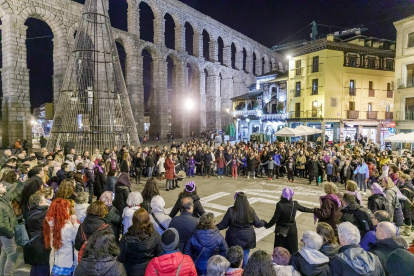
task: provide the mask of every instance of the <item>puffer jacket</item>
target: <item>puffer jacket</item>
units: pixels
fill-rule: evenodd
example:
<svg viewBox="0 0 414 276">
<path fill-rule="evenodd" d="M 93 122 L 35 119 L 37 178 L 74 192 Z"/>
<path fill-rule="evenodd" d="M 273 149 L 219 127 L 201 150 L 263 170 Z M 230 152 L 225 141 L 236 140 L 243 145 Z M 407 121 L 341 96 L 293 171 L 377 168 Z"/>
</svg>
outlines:
<svg viewBox="0 0 414 276">
<path fill-rule="evenodd" d="M 115 188 L 115 198 L 113 202 L 113 206 L 117 209 L 120 214 L 122 213 L 127 204 L 126 202 L 130 193 L 130 191 L 129 187 L 116 185 Z"/>
<path fill-rule="evenodd" d="M 181 276 L 197 276 L 197 272 L 193 262 L 190 256 L 184 255 L 179 251 L 168 254 L 162 255 L 151 260 L 146 269 L 145 276 L 176 276 L 177 270 L 181 263 L 180 271 L 178 275 Z"/>
<path fill-rule="evenodd" d="M 319 251 L 329 258 L 331 259 L 332 258 L 337 254 L 340 248 L 340 247 L 337 243 L 336 245 L 330 244 L 326 244 L 322 246 Z"/>
<path fill-rule="evenodd" d="M 78 230 L 76 237 L 74 246 L 76 250 L 80 250 L 82 246 L 85 241 L 83 237 L 82 231 L 84 233 L 87 239 L 94 233 L 103 225 L 107 223 L 105 219 L 99 216 L 93 215 L 87 215 Z"/>
<path fill-rule="evenodd" d="M 0 236 L 5 236 L 6 238 L 10 238 L 14 237 L 14 228 L 17 224 L 17 220 L 13 210 L 13 208 L 10 203 L 10 199 L 5 195 L 0 197 Z"/>
<path fill-rule="evenodd" d="M 119 240 L 120 230 L 122 222 L 122 218 L 121 215 L 115 207 L 111 206 L 107 206 L 108 212 L 108 213 L 105 217 L 106 222 L 111 225 L 113 231 L 117 241 Z"/>
<path fill-rule="evenodd" d="M 194 209 L 193 212 L 193 216 L 197 218 L 201 217 L 205 212 L 205 211 L 201 203 L 200 198 L 198 195 L 192 195 L 191 197 L 193 200 Z M 175 217 L 178 212 L 180 211 L 181 201 L 181 199 L 183 198 L 179 197 L 176 202 L 174 206 L 169 215 L 171 218 Z"/>
<path fill-rule="evenodd" d="M 118 260 L 124 264 L 127 275 L 144 276 L 146 268 L 148 264 L 154 257 L 158 257 L 162 251 L 161 242 L 161 238 L 158 232 L 154 231 L 153 235 L 145 239 L 141 240 L 136 236 L 126 234 L 121 238 L 120 243 L 120 254 Z"/>
<path fill-rule="evenodd" d="M 86 275 L 91 276 L 115 276 L 113 275 L 122 276 L 127 276 L 126 272 L 122 263 L 118 262 L 115 256 L 111 256 L 103 260 L 99 260 L 92 258 L 83 258 L 76 268 L 74 276 L 82 276 Z"/>
<path fill-rule="evenodd" d="M 387 210 L 388 202 L 386 198 L 381 194 L 372 194 L 368 199 L 368 205 L 367 203 L 368 209 L 370 209 L 372 213 L 374 213 L 379 210 Z"/>
<path fill-rule="evenodd" d="M 185 248 L 184 253 L 190 256 L 194 262 L 197 260 L 197 263 L 195 263 L 198 275 L 206 275 L 207 271 L 207 263 L 210 258 L 215 255 L 227 256 L 228 248 L 226 241 L 217 228 L 212 229 L 196 229 L 191 236 L 188 241 Z"/>
</svg>

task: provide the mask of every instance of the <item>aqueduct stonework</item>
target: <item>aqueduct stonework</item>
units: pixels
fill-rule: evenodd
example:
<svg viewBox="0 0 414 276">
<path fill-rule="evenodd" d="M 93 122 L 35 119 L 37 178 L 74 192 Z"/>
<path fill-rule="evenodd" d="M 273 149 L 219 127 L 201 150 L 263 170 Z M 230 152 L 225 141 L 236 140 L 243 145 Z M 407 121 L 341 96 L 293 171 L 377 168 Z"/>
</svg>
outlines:
<svg viewBox="0 0 414 276">
<path fill-rule="evenodd" d="M 155 136 L 158 132 L 163 138 L 169 130 L 168 113 L 168 106 L 171 106 L 172 128 L 178 137 L 188 137 L 190 130 L 201 131 L 207 129 L 220 129 L 232 120 L 226 109 L 231 107 L 231 98 L 248 92 L 248 87 L 256 81 L 255 76 L 277 69 L 283 70 L 284 65 L 280 56 L 266 47 L 209 17 L 176 0 L 128 0 L 128 32 L 113 28 L 116 41 L 123 45 L 126 53 L 125 79 L 137 127 L 141 136 L 144 130 L 144 95 L 142 50 L 146 49 L 152 55 L 151 72 L 152 86 L 150 100 L 150 136 Z M 31 139 L 30 117 L 29 72 L 26 55 L 26 30 L 25 21 L 30 17 L 42 20 L 50 26 L 54 36 L 53 40 L 54 48 L 53 53 L 54 69 L 53 82 L 54 102 L 57 103 L 78 21 L 83 5 L 69 0 L 0 0 L 0 17 L 1 21 L 3 66 L 1 70 L 3 83 L 2 127 L 3 145 L 11 144 L 18 138 Z M 140 14 L 139 5 L 142 1 L 147 3 L 154 13 L 154 44 L 140 39 Z M 175 50 L 165 47 L 165 21 L 164 17 L 167 13 L 172 16 L 175 24 Z M 167 56 L 174 62 L 172 102 L 169 103 L 167 85 Z M 185 46 L 185 26 L 187 21 L 193 29 L 193 55 L 187 54 Z M 184 99 L 189 97 L 193 98 L 197 106 L 192 112 L 197 113 L 190 116 L 183 106 Z M 203 30 L 209 34 L 209 61 L 203 57 Z M 218 62 L 218 44 L 219 36 L 223 42 L 223 55 L 222 62 Z M 234 67 L 231 60 L 232 51 L 231 46 L 233 42 L 236 49 Z M 188 82 L 188 63 L 192 69 L 191 85 Z M 256 58 L 255 65 L 255 74 L 253 74 L 253 54 Z"/>
</svg>

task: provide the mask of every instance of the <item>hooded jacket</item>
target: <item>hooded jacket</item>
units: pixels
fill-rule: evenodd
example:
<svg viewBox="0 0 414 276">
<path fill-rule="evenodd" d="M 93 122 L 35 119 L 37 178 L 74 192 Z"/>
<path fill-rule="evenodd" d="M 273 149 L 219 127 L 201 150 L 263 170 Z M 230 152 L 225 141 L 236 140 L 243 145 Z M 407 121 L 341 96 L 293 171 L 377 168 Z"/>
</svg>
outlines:
<svg viewBox="0 0 414 276">
<path fill-rule="evenodd" d="M 181 265 L 179 276 L 197 276 L 197 272 L 193 262 L 190 256 L 184 255 L 180 252 L 173 252 L 175 253 L 166 254 L 152 259 L 148 265 L 144 276 L 176 276 L 177 268 Z M 157 270 L 157 274 L 155 270 Z"/>
<path fill-rule="evenodd" d="M 297 271 L 301 273 L 301 275 L 308 276 L 330 276 L 329 262 L 329 258 L 319 251 L 315 249 L 313 249 L 306 247 L 302 247 L 301 250 L 294 254 L 291 259 L 291 264 Z"/>
<path fill-rule="evenodd" d="M 115 256 L 111 256 L 103 260 L 98 260 L 94 258 L 83 258 L 76 268 L 74 276 L 82 276 L 86 275 L 91 276 L 111 276 L 115 275 L 120 276 L 127 276 L 126 272 L 124 268 L 123 264 L 117 261 Z"/>
<path fill-rule="evenodd" d="M 115 198 L 113 202 L 113 206 L 117 209 L 120 214 L 122 213 L 127 204 L 126 202 L 131 191 L 130 190 L 131 184 L 127 173 L 122 173 L 119 177 L 115 186 Z"/>
<path fill-rule="evenodd" d="M 370 252 L 376 255 L 379 259 L 382 265 L 384 270 L 387 272 L 387 267 L 386 265 L 388 256 L 395 250 L 400 248 L 405 250 L 409 247 L 408 246 L 407 242 L 400 236 L 395 236 L 395 237 L 378 240 L 376 242 L 369 251 Z"/>
<path fill-rule="evenodd" d="M 84 232 L 87 239 L 94 233 L 103 225 L 107 223 L 105 219 L 99 216 L 93 215 L 87 215 L 78 230 L 77 233 L 74 246 L 76 250 L 80 250 L 85 241 L 83 238 L 82 231 Z"/>
<path fill-rule="evenodd" d="M 154 196 L 151 201 L 151 210 L 152 214 L 150 214 L 150 220 L 153 225 L 154 229 L 161 235 L 165 232 L 164 231 L 160 226 L 158 223 L 159 223 L 165 228 L 163 229 L 168 229 L 171 219 L 171 217 L 165 214 L 164 211 L 165 202 L 163 198 L 160 196 Z M 155 216 L 158 222 L 157 223 L 153 217 L 154 216 Z"/>
<path fill-rule="evenodd" d="M 276 272 L 276 275 L 279 276 L 300 276 L 301 274 L 297 271 L 296 270 L 293 266 L 289 265 L 284 266 L 275 264 L 273 262 L 273 266 Z M 227 275 L 229 275 L 228 273 Z"/>
<path fill-rule="evenodd" d="M 33 208 L 28 211 L 27 216 L 25 223 L 26 230 L 30 239 L 38 235 L 33 242 L 27 245 L 24 249 L 25 255 L 30 252 L 31 253 L 35 252 L 37 254 L 31 254 L 25 261 L 26 264 L 35 265 L 42 265 L 49 264 L 49 256 L 52 249 L 46 249 L 45 246 L 43 234 L 43 221 L 46 215 L 48 210 L 48 206 L 38 206 Z"/>
<path fill-rule="evenodd" d="M 380 262 L 379 258 L 375 255 L 369 252 L 367 252 L 358 245 L 348 245 L 343 247 L 339 250 L 339 254 L 332 259 L 330 263 L 331 272 L 333 276 L 340 276 L 344 275 L 349 276 L 358 276 L 362 275 L 371 276 L 385 276 L 384 270 Z"/>
<path fill-rule="evenodd" d="M 81 204 L 76 203 L 75 206 L 75 214 L 78 220 L 82 223 L 84 220 L 86 216 L 86 211 L 90 204 L 89 203 L 85 203 Z"/>
<path fill-rule="evenodd" d="M 188 241 L 185 248 L 184 253 L 190 256 L 194 262 L 197 260 L 197 263 L 195 263 L 198 275 L 205 275 L 207 272 L 207 263 L 210 258 L 215 255 L 227 256 L 228 248 L 226 241 L 217 228 L 212 229 L 196 229 L 191 236 Z"/>
<path fill-rule="evenodd" d="M 132 217 L 135 211 L 141 208 L 139 207 L 141 206 L 135 206 L 131 207 L 127 206 L 128 207 L 125 207 L 122 214 L 123 224 L 123 234 L 125 234 L 127 232 L 129 228 L 132 224 Z"/>
</svg>

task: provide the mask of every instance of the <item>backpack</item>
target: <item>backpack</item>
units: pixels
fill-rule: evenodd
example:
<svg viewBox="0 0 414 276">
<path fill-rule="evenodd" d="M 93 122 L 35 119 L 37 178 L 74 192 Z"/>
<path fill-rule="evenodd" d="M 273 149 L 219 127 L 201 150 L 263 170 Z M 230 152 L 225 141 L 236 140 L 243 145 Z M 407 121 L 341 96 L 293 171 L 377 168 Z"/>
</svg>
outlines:
<svg viewBox="0 0 414 276">
<path fill-rule="evenodd" d="M 80 263 L 82 256 L 87 244 L 87 239 L 85 234 L 82 229 L 82 223 L 80 227 L 80 228 L 84 242 L 81 247 L 81 248 L 78 253 L 78 263 Z M 103 224 L 94 232 L 96 232 L 105 228 L 110 225 L 108 224 Z"/>
<path fill-rule="evenodd" d="M 22 246 L 26 245 L 29 241 L 32 242 L 37 236 L 37 235 L 30 239 L 29 238 L 25 225 L 25 221 L 22 221 L 24 222 L 18 224 L 14 227 L 15 235 L 15 241 L 18 246 Z M 26 220 L 39 213 L 41 212 L 34 212 L 26 218 Z"/>
<path fill-rule="evenodd" d="M 367 212 L 371 212 L 367 208 L 360 206 L 359 208 L 354 211 L 353 211 L 359 223 L 357 226 L 361 234 L 361 240 L 367 232 L 374 230 L 374 226 L 372 223 L 371 219 L 368 217 Z"/>
<path fill-rule="evenodd" d="M 390 207 L 387 199 L 383 196 L 377 198 L 380 200 L 381 205 L 379 207 L 381 208 L 378 210 L 384 210 L 388 212 L 388 214 L 390 209 L 388 208 Z"/>
</svg>

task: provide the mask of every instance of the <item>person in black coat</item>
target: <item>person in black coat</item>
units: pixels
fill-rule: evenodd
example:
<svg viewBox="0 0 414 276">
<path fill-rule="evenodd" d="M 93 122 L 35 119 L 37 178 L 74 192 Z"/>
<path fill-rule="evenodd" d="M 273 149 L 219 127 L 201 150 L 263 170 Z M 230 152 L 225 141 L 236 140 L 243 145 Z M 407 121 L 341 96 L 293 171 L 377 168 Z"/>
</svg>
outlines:
<svg viewBox="0 0 414 276">
<path fill-rule="evenodd" d="M 127 201 L 128 197 L 131 192 L 130 187 L 131 189 L 131 185 L 128 173 L 121 173 L 115 185 L 115 198 L 113 202 L 113 205 L 118 211 L 121 215 L 123 212 L 125 207 L 127 207 Z"/>
<path fill-rule="evenodd" d="M 135 179 L 137 184 L 141 184 L 142 168 L 143 170 L 144 165 L 144 161 L 142 157 L 142 153 L 138 152 L 137 153 L 134 159 L 133 160 L 133 165 L 135 169 Z"/>
<path fill-rule="evenodd" d="M 180 251 L 183 252 L 187 241 L 193 232 L 196 227 L 198 223 L 198 219 L 192 216 L 192 212 L 193 214 L 194 206 L 193 201 L 191 197 L 186 197 L 181 199 L 181 216 L 175 217 L 170 221 L 169 228 L 175 228 L 179 234 L 180 242 Z"/>
<path fill-rule="evenodd" d="M 211 162 L 213 161 L 211 153 L 209 149 L 207 149 L 205 153 L 203 155 L 203 160 L 202 160 L 204 168 L 204 176 L 206 179 L 206 177 L 210 178 L 211 168 Z"/>
<path fill-rule="evenodd" d="M 298 251 L 298 236 L 295 218 L 297 210 L 302 212 L 313 213 L 313 209 L 301 206 L 298 202 L 292 200 L 294 193 L 292 189 L 287 187 L 283 189 L 281 199 L 276 205 L 276 209 L 274 214 L 272 218 L 265 226 L 267 229 L 271 227 L 275 224 L 277 225 L 275 232 L 274 248 L 277 247 L 281 247 L 286 248 L 292 255 Z M 278 232 L 283 229 L 283 227 L 288 227 L 287 237 Z"/>
<path fill-rule="evenodd" d="M 29 197 L 29 206 L 30 208 L 27 213 L 25 221 L 25 225 L 26 229 L 29 239 L 33 239 L 32 243 L 28 243 L 24 250 L 25 263 L 31 265 L 31 275 L 49 275 L 50 270 L 49 261 L 49 256 L 52 249 L 46 249 L 43 236 L 43 221 L 47 213 L 48 209 L 47 201 L 45 197 L 42 193 L 38 192 Z"/>
<path fill-rule="evenodd" d="M 205 211 L 200 201 L 200 197 L 197 194 L 197 190 L 194 181 L 192 181 L 186 184 L 184 190 L 180 193 L 178 198 L 174 206 L 169 215 L 171 218 L 175 217 L 178 212 L 179 210 L 180 212 L 181 203 L 181 199 L 187 197 L 191 197 L 193 200 L 194 208 L 193 212 L 193 216 L 197 218 L 201 217 L 205 212 Z"/>
<path fill-rule="evenodd" d="M 267 224 L 264 220 L 260 220 L 255 211 L 250 205 L 247 199 L 247 195 L 242 192 L 235 193 L 235 201 L 234 205 L 228 209 L 221 222 L 215 226 L 220 230 L 227 229 L 225 238 L 229 247 L 238 245 L 242 247 L 244 251 L 243 262 L 243 267 L 247 263 L 250 250 L 256 247 L 256 235 L 253 227 L 260 228 Z"/>
<path fill-rule="evenodd" d="M 141 208 L 134 212 L 132 219 L 133 223 L 126 234 L 122 236 L 120 243 L 120 254 L 118 258 L 119 261 L 124 264 L 128 276 L 144 276 L 148 264 L 154 257 L 158 257 L 162 253 L 161 241 L 161 237 L 158 232 L 155 231 L 149 217 L 148 213 L 145 209 Z"/>
<path fill-rule="evenodd" d="M 313 155 L 308 162 L 309 176 L 309 182 L 308 184 L 309 186 L 314 179 L 316 180 L 316 184 L 318 187 L 318 180 L 319 170 L 322 169 L 321 164 L 316 160 L 316 156 L 314 155 Z"/>
<path fill-rule="evenodd" d="M 117 261 L 120 251 L 112 232 L 110 229 L 106 229 L 91 235 L 83 253 L 82 258 L 75 271 L 74 276 L 115 276 L 113 275 L 122 276 L 127 276 L 123 264 Z"/>
<path fill-rule="evenodd" d="M 120 231 L 122 223 L 122 216 L 114 206 L 112 206 L 113 200 L 113 193 L 109 191 L 105 191 L 101 196 L 99 200 L 103 202 L 104 202 L 107 207 L 108 211 L 107 215 L 105 217 L 106 222 L 111 225 L 115 237 L 117 242 L 119 241 Z"/>
<path fill-rule="evenodd" d="M 356 198 L 353 194 L 345 193 L 343 197 L 343 201 L 345 205 L 343 209 L 341 210 L 342 214 L 340 221 L 343 222 L 350 222 L 358 228 L 360 233 L 361 240 L 367 232 L 374 229 L 372 222 L 373 215 L 369 209 L 365 207 L 361 206 L 356 202 Z"/>
<path fill-rule="evenodd" d="M 99 163 L 94 169 L 94 186 L 93 191 L 94 189 L 94 195 L 99 199 L 101 195 L 105 190 L 106 186 L 106 178 L 104 170 L 104 163 L 103 161 L 99 161 Z"/>
</svg>

